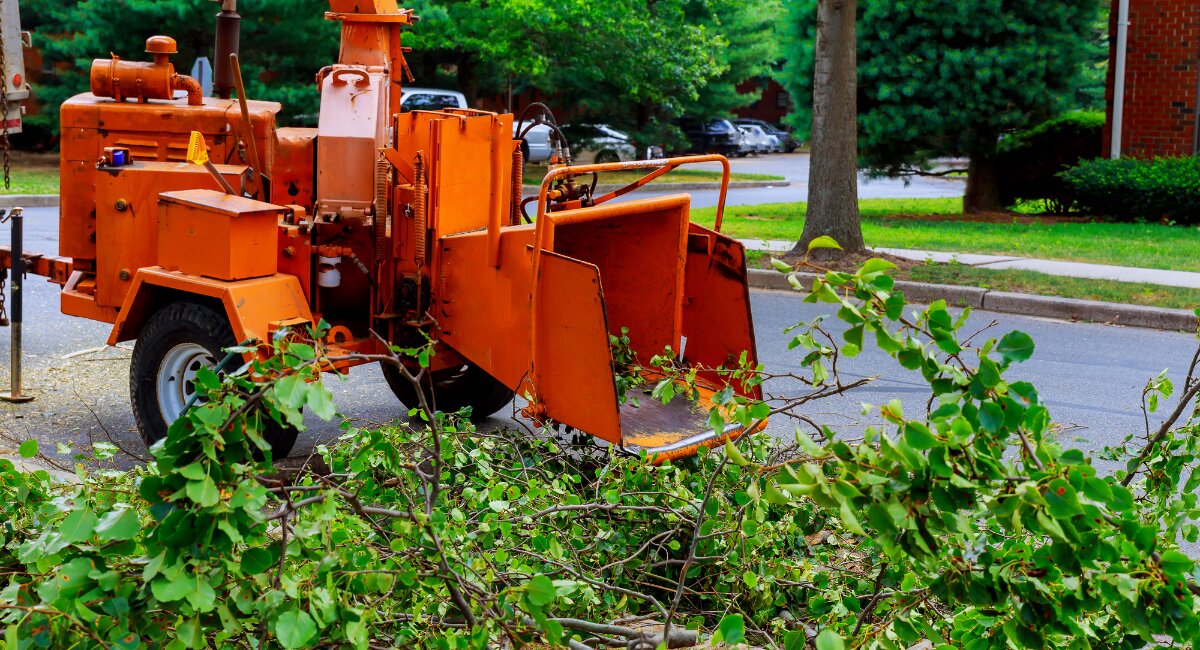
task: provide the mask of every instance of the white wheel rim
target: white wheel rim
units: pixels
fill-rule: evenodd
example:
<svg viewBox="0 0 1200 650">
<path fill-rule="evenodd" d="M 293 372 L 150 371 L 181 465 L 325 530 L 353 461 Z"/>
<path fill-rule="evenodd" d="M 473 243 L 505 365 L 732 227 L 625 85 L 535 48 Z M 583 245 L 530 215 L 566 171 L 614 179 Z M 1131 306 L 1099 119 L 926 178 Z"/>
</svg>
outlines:
<svg viewBox="0 0 1200 650">
<path fill-rule="evenodd" d="M 171 348 L 163 358 L 157 373 L 157 399 L 164 422 L 168 425 L 172 424 L 183 412 L 186 405 L 195 393 L 194 381 L 197 371 L 202 368 L 213 368 L 216 364 L 210 352 L 204 347 L 195 343 L 182 343 Z"/>
</svg>

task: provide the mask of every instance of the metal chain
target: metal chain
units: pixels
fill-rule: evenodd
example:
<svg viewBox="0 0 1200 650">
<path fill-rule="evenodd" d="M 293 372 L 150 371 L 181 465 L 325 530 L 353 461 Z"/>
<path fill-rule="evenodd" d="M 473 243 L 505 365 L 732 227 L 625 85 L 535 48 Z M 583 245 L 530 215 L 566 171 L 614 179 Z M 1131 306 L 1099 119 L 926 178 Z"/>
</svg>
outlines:
<svg viewBox="0 0 1200 650">
<path fill-rule="evenodd" d="M 4 55 L 4 46 L 3 29 L 0 25 L 0 79 L 0 83 L 0 119 L 3 123 L 0 135 L 0 150 L 3 160 L 3 179 L 5 191 L 11 189 L 10 152 L 8 117 L 9 108 L 7 96 L 8 92 L 8 75 Z"/>
<path fill-rule="evenodd" d="M 0 327 L 5 327 L 9 325 L 9 320 L 7 316 L 5 301 L 6 289 L 6 283 L 8 276 L 8 269 L 0 268 Z"/>
</svg>

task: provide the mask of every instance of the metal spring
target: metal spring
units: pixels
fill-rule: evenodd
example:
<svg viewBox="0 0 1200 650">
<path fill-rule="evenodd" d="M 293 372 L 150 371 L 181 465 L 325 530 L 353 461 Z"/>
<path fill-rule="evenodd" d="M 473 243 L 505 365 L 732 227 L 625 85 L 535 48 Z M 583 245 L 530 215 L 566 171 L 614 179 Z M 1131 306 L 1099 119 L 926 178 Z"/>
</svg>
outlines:
<svg viewBox="0 0 1200 650">
<path fill-rule="evenodd" d="M 414 160 L 414 190 L 413 209 L 415 221 L 413 234 L 414 238 L 413 247 L 415 260 L 419 266 L 425 262 L 427 233 L 427 195 L 428 189 L 426 185 L 424 160 L 419 152 Z"/>
<path fill-rule="evenodd" d="M 376 165 L 376 178 L 374 218 L 375 240 L 375 261 L 377 265 L 382 264 L 384 260 L 388 242 L 388 222 L 391 216 L 387 208 L 388 191 L 390 186 L 390 162 L 381 154 Z"/>
<path fill-rule="evenodd" d="M 512 191 L 510 205 L 510 225 L 517 225 L 521 223 L 521 204 L 523 193 L 523 178 L 524 156 L 523 152 L 519 146 L 514 148 L 513 154 Z"/>
</svg>

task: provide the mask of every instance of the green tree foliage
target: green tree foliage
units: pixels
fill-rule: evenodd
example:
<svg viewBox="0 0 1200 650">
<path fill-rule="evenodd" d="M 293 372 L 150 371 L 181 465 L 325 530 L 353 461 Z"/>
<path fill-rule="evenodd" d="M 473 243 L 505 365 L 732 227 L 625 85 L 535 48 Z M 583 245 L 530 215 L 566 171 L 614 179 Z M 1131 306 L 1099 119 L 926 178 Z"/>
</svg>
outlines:
<svg viewBox="0 0 1200 650">
<path fill-rule="evenodd" d="M 44 54 L 45 65 L 53 74 L 41 78 L 35 93 L 44 108 L 43 126 L 57 132 L 57 106 L 75 94 L 88 91 L 88 76 L 92 60 L 115 54 L 126 60 L 150 60 L 144 52 L 146 39 L 158 33 L 174 37 L 180 52 L 172 58 L 178 71 L 186 74 L 199 56 L 213 58 L 214 18 L 220 5 L 204 0 L 40 0 L 21 4 L 23 27 L 33 32 L 34 43 Z M 314 82 L 316 70 L 336 60 L 339 26 L 323 19 L 327 4 L 313 0 L 242 0 L 237 7 L 242 17 L 241 58 L 250 98 L 284 103 L 281 119 L 285 124 L 299 115 L 316 113 L 319 101 Z"/>
<path fill-rule="evenodd" d="M 603 120 L 659 140 L 667 121 L 686 112 L 716 116 L 755 99 L 735 92 L 738 82 L 766 73 L 778 54 L 771 33 L 780 0 L 621 0 L 599 3 L 582 0 L 415 0 L 409 3 L 421 20 L 404 35 L 417 85 L 459 88 L 473 104 L 481 96 L 536 89 L 576 116 Z M 126 59 L 144 59 L 144 40 L 154 34 L 169 34 L 179 41 L 176 67 L 186 73 L 197 56 L 212 56 L 214 4 L 203 0 L 44 0 L 22 4 L 22 16 L 54 75 L 42 79 L 36 94 L 47 110 L 43 121 L 56 131 L 56 105 L 86 89 L 90 61 L 113 52 Z M 302 115 L 310 123 L 319 105 L 312 81 L 316 71 L 337 58 L 338 25 L 323 19 L 327 4 L 319 0 L 243 0 L 237 7 L 243 17 L 242 58 L 252 98 L 283 102 L 285 124 Z"/>
<path fill-rule="evenodd" d="M 859 5 L 858 54 L 860 155 L 863 166 L 882 174 L 904 174 L 925 169 L 933 157 L 969 156 L 974 170 L 966 208 L 999 209 L 991 164 L 999 140 L 1005 133 L 1031 126 L 1077 104 L 1081 70 L 1089 59 L 1100 3 L 1096 0 L 927 0 L 863 0 Z M 811 118 L 803 110 L 812 94 L 812 46 L 816 0 L 789 0 L 788 13 L 792 30 L 787 36 L 787 65 L 781 78 L 797 100 L 796 128 L 804 129 Z"/>
<path fill-rule="evenodd" d="M 421 83 L 455 84 L 472 100 L 480 96 L 535 89 L 557 101 L 574 118 L 605 121 L 651 141 L 661 136 L 669 120 L 684 113 L 721 115 L 754 99 L 735 92 L 736 84 L 766 72 L 777 57 L 772 31 L 779 0 L 617 0 L 600 4 L 583 0 L 526 0 L 423 2 L 412 3 L 422 19 L 407 38 L 414 51 L 410 58 Z M 453 80 L 438 71 L 454 70 Z"/>
</svg>

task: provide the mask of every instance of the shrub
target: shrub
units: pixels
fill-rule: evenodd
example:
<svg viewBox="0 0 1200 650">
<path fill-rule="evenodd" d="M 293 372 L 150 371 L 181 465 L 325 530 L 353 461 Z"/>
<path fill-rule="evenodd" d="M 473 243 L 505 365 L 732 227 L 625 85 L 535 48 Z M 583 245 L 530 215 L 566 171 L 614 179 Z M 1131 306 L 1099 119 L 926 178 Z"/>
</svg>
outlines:
<svg viewBox="0 0 1200 650">
<path fill-rule="evenodd" d="M 1189 157 L 1143 160 L 1126 158 L 1118 159 L 1103 159 L 1086 162 L 1064 172 L 1059 175 L 1072 190 L 1081 206 L 1094 213 L 1110 216 L 1125 221 L 1164 221 L 1190 225 L 1200 223 L 1200 157 Z"/>
<path fill-rule="evenodd" d="M 1072 112 L 1045 122 L 1029 130 L 1017 133 L 1001 142 L 998 155 L 998 189 L 1003 206 L 1011 206 L 1023 201 L 1044 201 L 1049 212 L 1066 212 L 1076 203 L 1071 188 L 1057 175 L 1063 170 L 1077 165 L 1080 161 L 1100 157 L 1105 114 L 1100 112 Z"/>
</svg>

